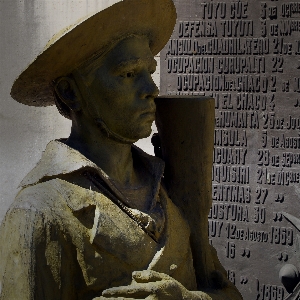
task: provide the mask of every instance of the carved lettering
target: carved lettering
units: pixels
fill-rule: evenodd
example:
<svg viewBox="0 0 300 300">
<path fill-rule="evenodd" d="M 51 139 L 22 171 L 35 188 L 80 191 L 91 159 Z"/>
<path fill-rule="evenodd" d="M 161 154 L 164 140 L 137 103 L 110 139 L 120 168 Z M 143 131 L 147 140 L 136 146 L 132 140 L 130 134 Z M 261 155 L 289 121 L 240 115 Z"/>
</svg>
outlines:
<svg viewBox="0 0 300 300">
<path fill-rule="evenodd" d="M 222 111 L 220 111 L 218 116 L 215 119 L 215 124 L 217 128 L 243 128 L 247 128 L 250 117 L 250 116 L 251 115 L 246 112 L 223 111 Z"/>
<path fill-rule="evenodd" d="M 261 55 L 268 54 L 270 50 L 270 44 L 268 38 L 249 38 L 245 39 L 235 38 L 226 38 L 222 39 L 209 39 L 205 45 L 203 45 L 204 54 L 212 55 L 250 55 L 254 54 Z"/>
<path fill-rule="evenodd" d="M 179 57 L 169 57 L 168 60 L 168 73 L 214 73 L 214 58 L 212 57 L 190 57 L 183 56 Z"/>
<path fill-rule="evenodd" d="M 246 156 L 247 152 L 247 149 L 241 148 L 235 148 L 215 147 L 214 149 L 213 158 L 213 162 L 217 164 L 240 164 L 245 165 Z"/>
<path fill-rule="evenodd" d="M 292 246 L 293 244 L 293 229 L 288 227 L 289 228 L 273 226 L 271 228 L 271 238 L 270 242 L 275 244 L 279 244 Z"/>
<path fill-rule="evenodd" d="M 215 21 L 206 21 L 200 20 L 202 21 L 196 20 L 198 21 L 180 21 L 178 26 L 179 38 L 184 37 L 184 38 L 201 37 L 217 37 L 217 25 Z"/>
<path fill-rule="evenodd" d="M 244 130 L 237 130 L 219 129 L 215 129 L 214 141 L 214 145 L 217 146 L 247 146 L 247 138 L 246 131 Z"/>
<path fill-rule="evenodd" d="M 300 163 L 300 154 L 298 153 L 287 152 L 283 152 L 282 154 L 282 158 L 281 162 L 283 167 L 291 167 L 295 165 L 299 165 Z"/>
<path fill-rule="evenodd" d="M 260 94 L 244 93 L 237 93 L 236 104 L 237 102 L 237 109 L 240 110 L 254 110 L 256 111 L 261 109 L 262 110 L 266 110 L 267 99 L 266 96 L 258 95 Z"/>
<path fill-rule="evenodd" d="M 300 14 L 300 3 L 298 2 L 288 2 L 290 3 L 285 3 L 281 4 L 281 16 L 283 17 L 287 17 L 287 18 L 291 17 L 296 14 Z"/>
<path fill-rule="evenodd" d="M 290 136 L 286 136 L 286 134 L 283 134 L 278 137 L 271 137 L 271 146 L 272 148 L 289 149 L 300 149 L 300 138 L 299 136 L 295 137 Z"/>
<path fill-rule="evenodd" d="M 209 236 L 212 237 L 220 237 L 221 235 L 221 231 L 223 226 L 223 222 L 219 221 L 211 220 L 209 220 Z"/>
<path fill-rule="evenodd" d="M 250 73 L 264 73 L 265 71 L 265 58 L 263 57 L 257 56 L 253 57 L 249 56 L 247 57 L 218 57 L 217 64 L 217 72 L 221 74 L 229 74 Z"/>
<path fill-rule="evenodd" d="M 259 280 L 257 278 L 257 295 L 256 299 L 259 300 L 283 300 L 284 298 L 284 293 L 285 295 L 284 288 L 281 286 L 274 285 L 268 284 L 261 284 Z"/>
<path fill-rule="evenodd" d="M 213 200 L 218 201 L 230 202 L 239 203 L 250 203 L 251 201 L 251 189 L 249 186 L 237 185 L 229 185 L 213 184 Z"/>
<path fill-rule="evenodd" d="M 224 203 L 214 203 L 211 209 L 208 217 L 211 219 L 227 220 L 234 221 L 249 222 L 249 209 L 247 205 L 232 204 Z"/>
<path fill-rule="evenodd" d="M 214 165 L 213 168 L 213 180 L 220 183 L 223 182 L 230 182 L 244 184 L 249 184 L 249 167 L 247 166 L 233 166 L 221 165 L 223 166 Z"/>
<path fill-rule="evenodd" d="M 221 26 L 221 35 L 224 37 L 248 37 L 253 36 L 253 21 L 251 20 L 223 20 L 220 22 Z"/>
<path fill-rule="evenodd" d="M 270 239 L 270 233 L 263 231 L 251 229 L 248 225 L 246 228 L 238 228 L 236 224 L 232 223 L 228 223 L 225 227 L 226 235 L 227 239 L 233 239 L 238 240 L 255 242 L 268 243 Z"/>
</svg>

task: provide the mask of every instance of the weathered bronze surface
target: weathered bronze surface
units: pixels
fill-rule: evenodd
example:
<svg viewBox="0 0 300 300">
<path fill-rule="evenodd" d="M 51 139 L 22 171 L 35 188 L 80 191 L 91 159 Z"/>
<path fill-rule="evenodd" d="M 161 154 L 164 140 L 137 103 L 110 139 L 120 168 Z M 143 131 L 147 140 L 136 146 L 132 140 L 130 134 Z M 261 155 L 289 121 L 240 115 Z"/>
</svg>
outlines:
<svg viewBox="0 0 300 300">
<path fill-rule="evenodd" d="M 174 26 L 176 14 L 172 0 L 124 0 L 95 15 L 73 28 L 53 38 L 45 49 L 37 58 L 15 81 L 11 94 L 16 100 L 24 104 L 38 106 L 47 106 L 55 103 L 60 113 L 72 121 L 71 135 L 67 138 L 50 142 L 37 165 L 23 180 L 20 185 L 21 189 L 9 210 L 0 228 L 0 299 L 69 299 L 129 299 L 240 300 L 241 296 L 235 286 L 229 281 L 213 247 L 209 245 L 207 217 L 211 203 L 211 168 L 212 160 L 214 103 L 212 99 L 164 99 L 170 107 L 165 110 L 164 103 L 159 102 L 157 115 L 161 145 L 162 157 L 167 161 L 166 188 L 163 180 L 164 162 L 159 158 L 150 156 L 133 145 L 136 140 L 149 136 L 156 112 L 155 99 L 158 95 L 158 89 L 151 76 L 157 66 L 154 57 L 167 41 Z M 201 130 L 201 139 L 193 139 L 195 134 L 181 126 L 183 122 L 192 126 L 195 131 Z M 189 145 L 189 152 L 182 147 L 184 143 Z M 109 21 L 113 26 L 103 27 Z"/>
<path fill-rule="evenodd" d="M 213 205 L 209 217 L 209 234 L 211 243 L 218 249 L 218 254 L 228 273 L 228 277 L 240 290 L 245 300 L 285 299 L 300 279 L 295 270 L 299 270 L 299 232 L 293 220 L 300 217 L 299 185 L 300 145 L 300 75 L 300 1 L 188 1 L 176 0 L 178 19 L 173 35 L 161 54 L 161 94 L 166 95 L 187 95 L 212 96 L 215 100 L 216 117 L 215 122 L 213 181 Z M 289 299 L 296 299 L 295 295 L 291 295 Z M 292 289 L 286 282 L 291 281 Z"/>
</svg>

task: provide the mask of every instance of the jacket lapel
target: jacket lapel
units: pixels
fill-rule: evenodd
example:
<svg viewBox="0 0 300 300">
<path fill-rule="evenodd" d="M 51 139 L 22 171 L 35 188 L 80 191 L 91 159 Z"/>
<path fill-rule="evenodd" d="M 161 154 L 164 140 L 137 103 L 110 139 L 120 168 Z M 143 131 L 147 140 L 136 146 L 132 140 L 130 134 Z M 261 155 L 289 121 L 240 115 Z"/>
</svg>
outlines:
<svg viewBox="0 0 300 300">
<path fill-rule="evenodd" d="M 147 234 L 143 231 L 135 221 L 131 219 L 128 215 L 109 199 L 101 193 L 86 189 L 62 180 L 58 179 L 51 181 L 63 196 L 66 201 L 68 206 L 73 212 L 74 216 L 84 216 L 86 220 L 80 220 L 83 225 L 88 224 L 93 224 L 92 226 L 88 226 L 87 231 L 89 235 L 90 243 L 96 248 L 99 253 L 103 251 L 107 252 L 130 265 L 135 266 L 137 270 L 145 269 L 157 251 L 162 247 L 161 243 L 157 243 Z"/>
</svg>

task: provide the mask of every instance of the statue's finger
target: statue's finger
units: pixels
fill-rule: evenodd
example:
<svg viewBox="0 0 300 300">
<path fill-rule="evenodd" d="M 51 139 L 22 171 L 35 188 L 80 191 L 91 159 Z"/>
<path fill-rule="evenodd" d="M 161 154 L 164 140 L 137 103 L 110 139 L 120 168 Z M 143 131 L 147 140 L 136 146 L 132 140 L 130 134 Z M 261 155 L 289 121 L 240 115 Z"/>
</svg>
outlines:
<svg viewBox="0 0 300 300">
<path fill-rule="evenodd" d="M 158 296 L 154 295 L 149 295 L 149 296 L 144 299 L 147 300 L 158 300 L 159 299 Z"/>
<path fill-rule="evenodd" d="M 142 283 L 159 281 L 164 280 L 170 280 L 170 276 L 166 275 L 168 274 L 161 273 L 151 270 L 144 270 L 140 271 L 134 271 L 132 274 L 132 278 L 138 283 Z"/>
<path fill-rule="evenodd" d="M 149 296 L 153 290 L 153 286 L 150 284 L 145 283 L 143 284 L 134 284 L 127 286 L 123 286 L 110 288 L 103 291 L 102 296 L 109 298 L 110 297 L 117 297 L 132 298 L 143 299 Z"/>
</svg>

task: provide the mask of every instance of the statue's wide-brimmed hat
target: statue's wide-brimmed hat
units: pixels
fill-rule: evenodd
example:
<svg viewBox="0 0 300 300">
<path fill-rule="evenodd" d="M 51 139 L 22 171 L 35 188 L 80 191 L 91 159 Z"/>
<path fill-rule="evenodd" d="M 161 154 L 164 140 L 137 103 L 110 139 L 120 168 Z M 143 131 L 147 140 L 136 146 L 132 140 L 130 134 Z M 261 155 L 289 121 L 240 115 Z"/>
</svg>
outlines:
<svg viewBox="0 0 300 300">
<path fill-rule="evenodd" d="M 27 105 L 40 106 L 46 106 L 54 104 L 52 81 L 60 76 L 66 75 L 70 72 L 114 41 L 131 34 L 146 35 L 149 39 L 149 43 L 151 51 L 155 55 L 164 47 L 171 35 L 176 21 L 176 11 L 172 0 L 127 0 L 119 1 L 115 0 L 116 3 L 108 7 L 83 21 L 77 23 L 63 30 L 53 37 L 48 43 L 46 47 L 30 65 L 21 74 L 14 83 L 11 90 L 11 96 L 19 102 Z"/>
</svg>

